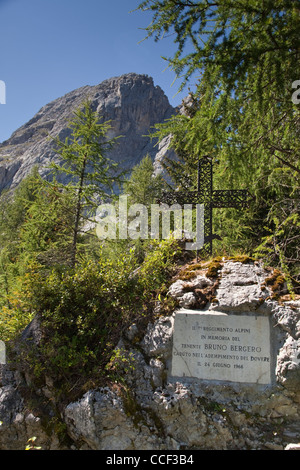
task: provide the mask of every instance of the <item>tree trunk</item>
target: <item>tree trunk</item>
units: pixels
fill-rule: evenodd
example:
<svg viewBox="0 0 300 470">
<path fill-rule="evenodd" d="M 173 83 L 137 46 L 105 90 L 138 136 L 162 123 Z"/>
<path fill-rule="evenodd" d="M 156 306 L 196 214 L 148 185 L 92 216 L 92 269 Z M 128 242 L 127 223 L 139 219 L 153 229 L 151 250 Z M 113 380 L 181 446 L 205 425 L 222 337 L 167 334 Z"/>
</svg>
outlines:
<svg viewBox="0 0 300 470">
<path fill-rule="evenodd" d="M 86 164 L 87 155 L 85 155 L 84 158 L 81 171 L 78 191 L 76 207 L 75 215 L 74 228 L 73 241 L 72 245 L 71 258 L 71 265 L 74 269 L 76 263 L 77 245 L 79 229 L 79 225 L 81 212 L 81 196 L 83 188 L 84 176 Z"/>
</svg>

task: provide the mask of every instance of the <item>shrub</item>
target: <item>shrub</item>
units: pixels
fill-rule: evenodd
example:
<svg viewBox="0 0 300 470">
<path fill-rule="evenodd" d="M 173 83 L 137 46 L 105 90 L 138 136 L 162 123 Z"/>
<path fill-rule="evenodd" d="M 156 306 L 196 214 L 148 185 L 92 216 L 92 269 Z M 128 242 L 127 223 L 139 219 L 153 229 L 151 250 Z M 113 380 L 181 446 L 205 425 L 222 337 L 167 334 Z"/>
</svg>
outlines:
<svg viewBox="0 0 300 470">
<path fill-rule="evenodd" d="M 30 308 L 31 315 L 37 314 L 41 317 L 42 339 L 39 346 L 38 355 L 35 359 L 26 358 L 26 363 L 30 365 L 33 371 L 39 375 L 43 374 L 53 377 L 57 380 L 67 379 L 68 381 L 93 375 L 100 377 L 108 376 L 110 368 L 106 364 L 116 364 L 115 350 L 123 329 L 150 310 L 156 291 L 166 280 L 171 271 L 172 261 L 178 252 L 174 240 L 168 240 L 159 243 L 155 241 L 137 275 L 133 275 L 137 266 L 133 253 L 127 252 L 114 261 L 102 258 L 98 261 L 85 260 L 72 269 L 46 271 L 37 265 L 32 266 L 26 275 L 21 292 L 23 297 L 18 309 L 24 313 Z"/>
</svg>

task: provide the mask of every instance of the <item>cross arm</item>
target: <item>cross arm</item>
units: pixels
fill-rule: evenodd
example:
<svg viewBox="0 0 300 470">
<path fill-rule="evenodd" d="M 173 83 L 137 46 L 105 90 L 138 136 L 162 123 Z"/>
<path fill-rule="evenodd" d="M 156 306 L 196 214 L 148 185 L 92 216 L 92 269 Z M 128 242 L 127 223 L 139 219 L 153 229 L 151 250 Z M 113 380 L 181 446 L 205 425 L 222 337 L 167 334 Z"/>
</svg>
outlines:
<svg viewBox="0 0 300 470">
<path fill-rule="evenodd" d="M 164 192 L 159 199 L 158 203 L 165 203 L 169 205 L 178 204 L 182 206 L 185 204 L 199 204 L 209 202 L 209 195 L 201 194 L 197 191 L 182 191 L 178 192 L 174 191 L 172 192 Z"/>
<path fill-rule="evenodd" d="M 212 193 L 211 203 L 213 208 L 242 208 L 247 207 L 250 202 L 253 198 L 247 190 L 214 190 Z"/>
</svg>

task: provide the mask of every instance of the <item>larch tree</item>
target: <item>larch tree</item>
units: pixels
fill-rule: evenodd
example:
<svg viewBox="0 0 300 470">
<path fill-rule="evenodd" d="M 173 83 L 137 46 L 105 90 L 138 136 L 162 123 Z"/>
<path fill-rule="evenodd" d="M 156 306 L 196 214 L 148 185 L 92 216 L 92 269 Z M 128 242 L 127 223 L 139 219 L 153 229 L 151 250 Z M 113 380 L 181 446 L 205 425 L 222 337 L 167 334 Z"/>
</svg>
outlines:
<svg viewBox="0 0 300 470">
<path fill-rule="evenodd" d="M 120 185 L 123 172 L 119 170 L 119 165 L 107 155 L 110 149 L 115 145 L 117 138 L 108 139 L 107 134 L 111 128 L 110 121 L 102 122 L 98 113 L 92 110 L 91 102 L 87 101 L 83 106 L 75 111 L 74 118 L 69 125 L 72 134 L 63 141 L 58 138 L 55 139 L 57 153 L 61 160 L 59 164 L 55 163 L 51 165 L 57 175 L 62 174 L 69 179 L 69 183 L 65 185 L 59 185 L 63 190 L 73 195 L 74 205 L 73 221 L 72 226 L 73 234 L 71 246 L 71 266 L 75 266 L 78 242 L 81 230 L 81 223 L 89 219 L 90 215 L 95 213 L 95 209 L 101 202 L 113 197 L 116 183 Z M 59 186 L 56 180 L 51 184 L 55 187 Z"/>
<path fill-rule="evenodd" d="M 219 163 L 215 173 L 215 189 L 229 187 L 248 188 L 255 197 L 255 202 L 247 213 L 230 214 L 230 226 L 223 220 L 224 227 L 232 234 L 231 245 L 235 235 L 231 227 L 245 227 L 251 249 L 260 249 L 270 260 L 284 268 L 288 267 L 295 277 L 295 283 L 299 282 L 300 208 L 300 106 L 296 89 L 300 74 L 300 7 L 298 2 L 293 0 L 147 0 L 140 3 L 138 10 L 153 12 L 152 22 L 146 29 L 146 37 L 160 41 L 166 36 L 172 36 L 177 47 L 173 56 L 164 58 L 180 80 L 182 89 L 193 80 L 196 84 L 193 93 L 193 112 L 174 116 L 167 122 L 157 126 L 156 136 L 173 135 L 171 144 L 188 168 L 182 173 L 191 174 L 196 171 L 196 162 L 201 155 L 209 154 Z"/>
</svg>

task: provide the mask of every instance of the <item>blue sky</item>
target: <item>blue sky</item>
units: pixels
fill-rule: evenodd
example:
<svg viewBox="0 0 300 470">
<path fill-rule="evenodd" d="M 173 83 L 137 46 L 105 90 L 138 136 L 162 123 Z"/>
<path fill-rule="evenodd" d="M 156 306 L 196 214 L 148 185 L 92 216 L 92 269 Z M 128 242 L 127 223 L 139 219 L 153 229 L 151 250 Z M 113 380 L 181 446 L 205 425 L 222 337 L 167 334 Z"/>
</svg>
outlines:
<svg viewBox="0 0 300 470">
<path fill-rule="evenodd" d="M 141 0 L 0 0 L 0 80 L 4 81 L 6 86 L 6 104 L 0 104 L 0 142 L 4 141 L 19 127 L 33 117 L 42 106 L 72 90 L 85 85 L 95 85 L 108 78 L 131 72 L 146 74 L 153 77 L 154 83 L 162 88 L 173 106 L 178 105 L 187 91 L 176 96 L 179 85 L 178 80 L 172 85 L 175 77 L 172 71 L 166 69 L 167 64 L 161 57 L 171 55 L 175 47 L 171 37 L 156 43 L 152 39 L 141 41 L 145 36 L 143 29 L 151 23 L 151 14 L 147 12 L 132 12 L 139 4 Z"/>
</svg>

